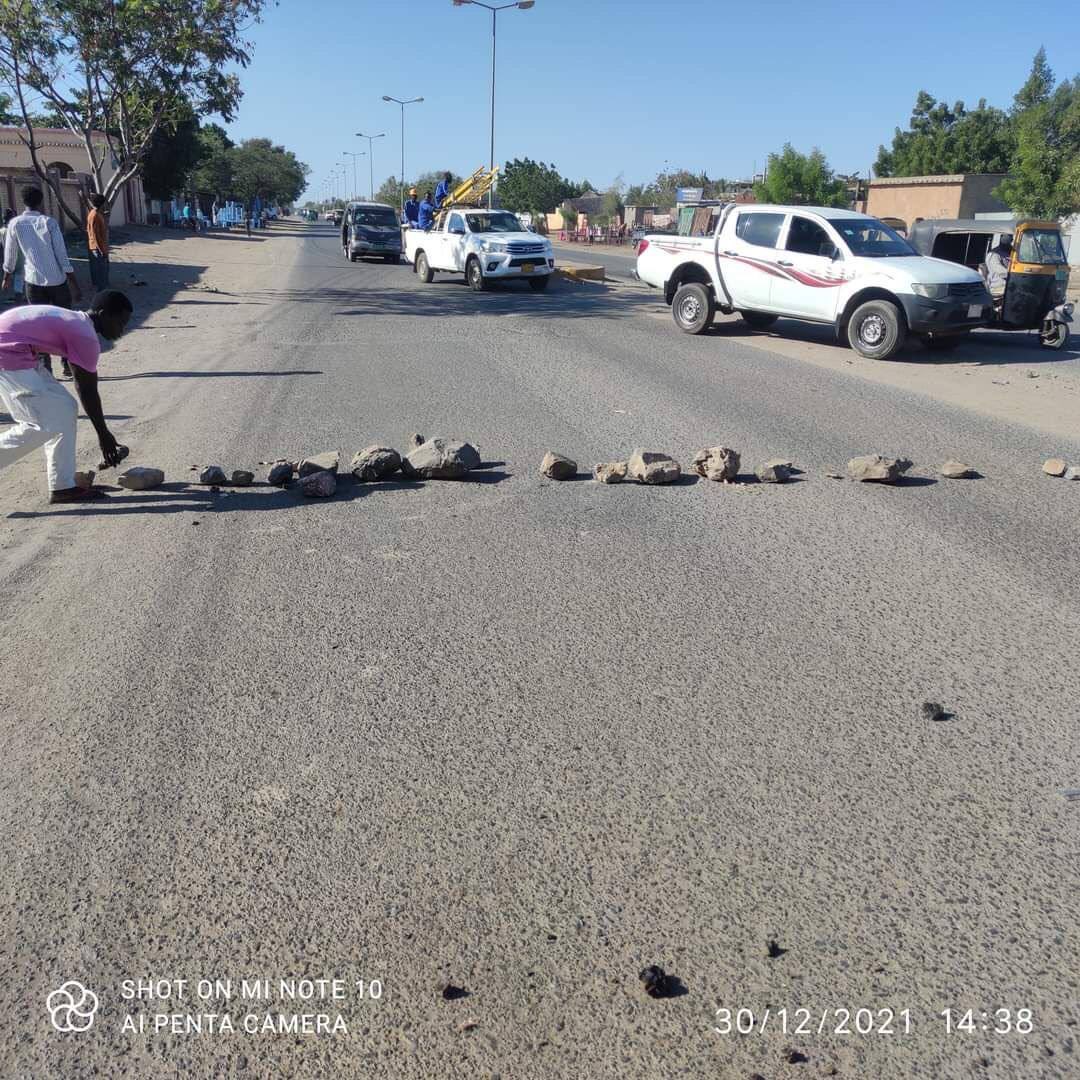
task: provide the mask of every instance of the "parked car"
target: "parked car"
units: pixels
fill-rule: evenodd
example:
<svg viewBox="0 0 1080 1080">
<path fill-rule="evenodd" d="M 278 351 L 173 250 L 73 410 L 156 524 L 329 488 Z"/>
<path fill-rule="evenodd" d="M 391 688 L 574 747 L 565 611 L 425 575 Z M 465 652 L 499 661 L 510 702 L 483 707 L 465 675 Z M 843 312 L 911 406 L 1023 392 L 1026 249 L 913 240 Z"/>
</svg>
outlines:
<svg viewBox="0 0 1080 1080">
<path fill-rule="evenodd" d="M 506 211 L 463 207 L 455 207 L 440 214 L 433 230 L 408 229 L 405 233 L 405 253 L 423 282 L 430 283 L 436 272 L 464 273 L 467 282 L 474 292 L 484 290 L 492 280 L 525 279 L 535 292 L 546 288 L 555 265 L 553 247 L 546 238 L 525 229 L 515 215 Z"/>
<path fill-rule="evenodd" d="M 865 357 L 886 360 L 902 347 L 908 334 L 919 336 L 931 348 L 949 348 L 967 331 L 985 324 L 992 316 L 992 301 L 982 277 L 972 269 L 919 255 L 908 242 L 879 220 L 846 210 L 815 207 L 728 204 L 721 212 L 715 234 L 704 237 L 648 235 L 638 245 L 637 274 L 643 282 L 663 290 L 678 328 L 699 335 L 709 327 L 718 309 L 727 314 L 737 311 L 752 328 L 764 329 L 783 317 L 835 326 L 838 336 Z"/>
<path fill-rule="evenodd" d="M 401 230 L 397 211 L 390 205 L 372 202 L 351 202 L 345 210 L 342 226 L 342 244 L 345 257 L 353 262 L 366 255 L 378 255 L 391 264 L 400 262 L 402 247 Z"/>
</svg>

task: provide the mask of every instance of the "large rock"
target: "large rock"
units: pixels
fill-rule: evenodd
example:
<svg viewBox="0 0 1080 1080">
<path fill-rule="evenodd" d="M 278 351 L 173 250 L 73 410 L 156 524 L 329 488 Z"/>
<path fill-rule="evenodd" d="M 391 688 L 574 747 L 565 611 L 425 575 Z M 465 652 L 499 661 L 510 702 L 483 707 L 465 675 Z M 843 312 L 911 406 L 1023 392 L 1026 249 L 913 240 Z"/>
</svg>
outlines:
<svg viewBox="0 0 1080 1080">
<path fill-rule="evenodd" d="M 861 482 L 896 483 L 912 465 L 912 461 L 901 458 L 887 458 L 878 454 L 853 457 L 847 464 L 848 475 L 854 480 Z"/>
<path fill-rule="evenodd" d="M 459 479 L 481 464 L 481 458 L 477 450 L 470 443 L 453 441 L 442 438 L 431 438 L 408 454 L 402 462 L 402 469 L 407 475 L 425 479 Z"/>
<path fill-rule="evenodd" d="M 699 450 L 695 455 L 693 462 L 694 471 L 700 476 L 717 482 L 734 482 L 737 478 L 740 465 L 740 454 L 733 449 L 721 446 L 716 446 Z"/>
<path fill-rule="evenodd" d="M 301 477 L 305 477 L 319 471 L 326 471 L 334 473 L 338 471 L 340 457 L 338 451 L 334 450 L 315 455 L 300 461 L 298 470 Z"/>
<path fill-rule="evenodd" d="M 965 463 L 955 460 L 949 460 L 942 465 L 940 470 L 942 477 L 953 479 L 970 479 L 978 477 L 977 471 L 971 466 Z"/>
<path fill-rule="evenodd" d="M 549 451 L 545 455 L 541 463 L 540 470 L 543 475 L 555 480 L 567 480 L 572 478 L 577 474 L 578 468 L 577 463 L 564 455 Z"/>
<path fill-rule="evenodd" d="M 365 448 L 355 454 L 350 465 L 350 469 L 356 479 L 361 482 L 371 482 L 383 479 L 396 473 L 401 467 L 401 458 L 397 451 L 391 448 L 374 445 Z"/>
<path fill-rule="evenodd" d="M 1067 469 L 1067 464 L 1062 458 L 1052 458 L 1045 461 L 1042 468 L 1045 474 L 1055 477 L 1062 477 L 1065 473 Z"/>
<path fill-rule="evenodd" d="M 763 483 L 787 483 L 792 476 L 793 464 L 786 459 L 772 459 L 759 467 L 757 474 L 758 480 Z"/>
<path fill-rule="evenodd" d="M 596 481 L 606 484 L 615 484 L 623 482 L 626 478 L 628 466 L 626 462 L 608 462 L 596 464 L 593 469 L 593 476 Z"/>
<path fill-rule="evenodd" d="M 133 466 L 125 470 L 116 480 L 119 485 L 130 490 L 146 490 L 160 485 L 164 482 L 165 476 L 163 470 L 157 468 Z"/>
<path fill-rule="evenodd" d="M 202 469 L 199 474 L 199 482 L 203 484 L 217 485 L 227 483 L 228 479 L 222 467 L 218 465 L 209 465 Z"/>
<path fill-rule="evenodd" d="M 254 473 L 247 470 L 234 470 L 231 479 L 232 484 L 238 486 L 246 486 L 251 485 L 254 481 Z"/>
<path fill-rule="evenodd" d="M 680 464 L 668 455 L 663 453 L 636 449 L 627 462 L 627 476 L 640 483 L 653 485 L 672 483 L 679 479 L 681 472 Z"/>
<path fill-rule="evenodd" d="M 300 490 L 304 496 L 312 498 L 324 498 L 332 496 L 336 493 L 337 481 L 337 473 L 323 468 L 300 477 Z"/>
<path fill-rule="evenodd" d="M 288 461 L 277 461 L 272 464 L 267 475 L 267 482 L 275 486 L 285 486 L 292 480 L 294 473 L 294 467 L 292 463 Z"/>
</svg>

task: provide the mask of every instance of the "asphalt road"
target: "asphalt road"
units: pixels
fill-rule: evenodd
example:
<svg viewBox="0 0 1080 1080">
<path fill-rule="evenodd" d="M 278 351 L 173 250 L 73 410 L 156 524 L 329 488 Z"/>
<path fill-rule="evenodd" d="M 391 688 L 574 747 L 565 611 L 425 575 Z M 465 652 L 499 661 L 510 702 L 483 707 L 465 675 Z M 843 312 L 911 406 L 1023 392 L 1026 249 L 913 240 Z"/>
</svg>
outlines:
<svg viewBox="0 0 1080 1080">
<path fill-rule="evenodd" d="M 38 456 L 6 472 L 0 496 L 6 678 L 0 696 L 0 1075 L 15 1077 L 853 1077 L 1068 1077 L 1077 1075 L 1079 806 L 1060 793 L 1080 786 L 1076 486 L 1041 475 L 1050 449 L 1080 463 L 1080 445 L 748 345 L 729 329 L 690 339 L 647 313 L 654 296 L 566 284 L 540 296 L 516 287 L 475 295 L 449 277 L 424 287 L 406 267 L 344 263 L 330 228 L 291 226 L 269 237 L 200 239 L 144 269 L 138 326 L 102 363 L 104 404 L 135 463 L 165 467 L 168 485 L 86 509 L 43 506 Z M 263 487 L 216 492 L 187 486 L 195 463 L 241 468 L 278 457 L 404 441 L 414 431 L 473 440 L 489 466 L 464 483 L 343 485 L 329 502 Z M 585 468 L 643 445 L 688 461 L 699 446 L 736 446 L 748 471 L 772 455 L 790 455 L 805 473 L 789 486 L 686 482 L 667 488 L 547 482 L 536 470 L 546 449 L 566 451 Z M 828 480 L 852 455 L 880 450 L 914 458 L 914 476 L 895 489 Z M 57 1033 L 44 1006 L 48 993 L 75 978 L 100 999 L 90 1031 Z M 340 1013 L 348 1033 L 245 1032 L 243 1016 Z M 341 1000 L 283 1001 L 279 980 L 341 978 Z M 673 997 L 649 999 L 637 974 L 654 963 L 678 979 Z M 939 481 L 933 467 L 950 456 L 976 464 L 982 480 Z M 753 1034 L 722 1034 L 727 1009 L 752 1011 Z M 174 980 L 146 997 L 125 997 L 125 980 Z M 922 718 L 927 699 L 949 710 L 943 723 Z M 207 1030 L 227 1012 L 236 1032 Z"/>
<path fill-rule="evenodd" d="M 632 272 L 636 270 L 636 255 L 633 248 L 628 247 L 612 249 L 602 245 L 570 245 L 553 242 L 557 263 L 567 262 L 603 265 L 611 278 L 622 280 L 632 280 Z"/>
</svg>

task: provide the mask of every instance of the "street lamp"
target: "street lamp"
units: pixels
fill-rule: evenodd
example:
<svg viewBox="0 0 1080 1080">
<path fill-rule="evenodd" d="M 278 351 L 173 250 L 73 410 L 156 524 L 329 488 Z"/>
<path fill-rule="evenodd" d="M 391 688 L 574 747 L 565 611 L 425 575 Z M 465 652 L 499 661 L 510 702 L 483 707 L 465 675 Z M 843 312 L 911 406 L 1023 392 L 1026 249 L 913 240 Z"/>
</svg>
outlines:
<svg viewBox="0 0 1080 1080">
<path fill-rule="evenodd" d="M 386 95 L 382 95 L 382 101 L 397 103 L 401 106 L 401 189 L 400 193 L 401 199 L 401 209 L 404 210 L 404 194 L 405 190 L 404 179 L 404 109 L 405 105 L 413 103 L 420 103 L 424 101 L 423 96 L 412 99 L 402 100 Z"/>
<path fill-rule="evenodd" d="M 366 152 L 360 152 L 354 153 L 346 151 L 342 154 L 353 158 L 354 185 L 353 192 L 353 199 L 359 199 L 356 169 L 356 158 L 360 156 L 365 156 Z"/>
<path fill-rule="evenodd" d="M 369 149 L 368 153 L 369 159 L 369 200 L 373 201 L 374 190 L 373 187 L 373 148 L 372 143 L 375 138 L 385 137 L 385 133 L 380 133 L 376 135 L 367 135 L 357 132 L 355 137 L 360 137 L 367 138 L 369 142 Z"/>
<path fill-rule="evenodd" d="M 494 173 L 495 92 L 496 58 L 496 20 L 498 12 L 512 8 L 527 10 L 534 6 L 535 0 L 521 0 L 496 6 L 477 0 L 453 0 L 454 6 L 464 6 L 470 4 L 484 8 L 492 13 L 492 53 L 491 76 L 491 107 L 490 130 L 490 170 Z M 488 190 L 489 208 L 493 206 L 494 186 Z"/>
</svg>

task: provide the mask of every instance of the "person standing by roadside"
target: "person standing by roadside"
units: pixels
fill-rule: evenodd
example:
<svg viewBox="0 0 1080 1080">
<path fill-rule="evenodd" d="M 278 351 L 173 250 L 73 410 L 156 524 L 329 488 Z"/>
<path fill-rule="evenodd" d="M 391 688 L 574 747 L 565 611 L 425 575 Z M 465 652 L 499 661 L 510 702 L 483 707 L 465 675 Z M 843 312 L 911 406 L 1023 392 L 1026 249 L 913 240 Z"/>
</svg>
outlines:
<svg viewBox="0 0 1080 1080">
<path fill-rule="evenodd" d="M 109 287 L 109 252 L 107 206 L 106 201 L 100 193 L 94 193 L 89 196 L 91 207 L 87 220 L 90 277 L 96 291 L 101 291 Z"/>
<path fill-rule="evenodd" d="M 12 276 L 13 282 L 11 295 L 3 297 L 4 301 L 9 301 L 13 303 L 21 303 L 24 299 L 23 259 L 21 249 L 17 255 L 15 268 Z M 3 245 L 6 238 L 7 229 L 15 215 L 14 211 L 11 207 L 4 209 L 3 226 L 0 230 L 0 260 L 2 260 Z M 5 294 L 8 290 L 4 289 Z"/>
<path fill-rule="evenodd" d="M 42 212 L 44 197 L 40 188 L 28 186 L 21 192 L 26 210 L 13 218 L 5 235 L 2 290 L 10 287 L 20 251 L 24 261 L 25 296 L 29 305 L 46 304 L 71 310 L 73 300 L 80 301 L 82 294 L 71 264 L 60 227 L 56 220 Z M 64 376 L 71 377 L 67 356 L 61 356 Z M 51 361 L 46 357 L 46 365 L 51 373 Z"/>
</svg>

